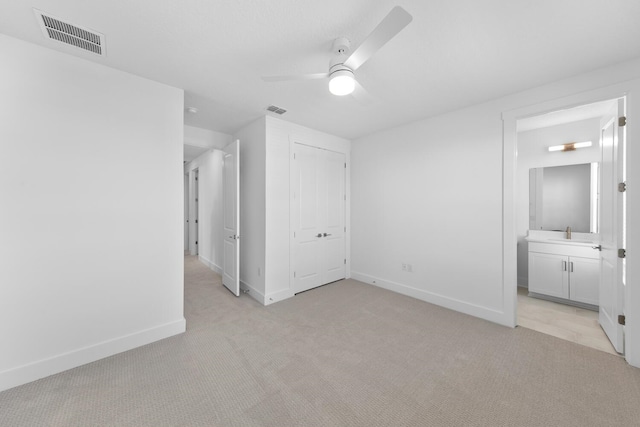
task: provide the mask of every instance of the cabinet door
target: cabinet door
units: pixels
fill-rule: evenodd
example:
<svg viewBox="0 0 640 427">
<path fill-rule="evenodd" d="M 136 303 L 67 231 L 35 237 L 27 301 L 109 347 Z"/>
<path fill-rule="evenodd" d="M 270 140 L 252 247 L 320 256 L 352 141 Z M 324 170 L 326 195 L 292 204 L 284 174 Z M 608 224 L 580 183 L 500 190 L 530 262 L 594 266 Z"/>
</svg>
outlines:
<svg viewBox="0 0 640 427">
<path fill-rule="evenodd" d="M 599 260 L 586 258 L 574 257 L 569 257 L 569 264 L 570 292 L 570 299 L 579 302 L 595 305 L 599 305 Z"/>
<path fill-rule="evenodd" d="M 569 298 L 568 267 L 568 257 L 560 255 L 531 252 L 529 252 L 529 291 L 532 292 L 566 299 Z"/>
<path fill-rule="evenodd" d="M 346 275 L 346 250 L 345 227 L 345 155 L 340 153 L 324 150 L 324 178 L 325 182 L 323 196 L 323 202 L 322 209 L 326 210 L 323 216 L 324 220 L 323 235 L 324 251 L 322 260 L 323 284 L 343 279 Z"/>
</svg>

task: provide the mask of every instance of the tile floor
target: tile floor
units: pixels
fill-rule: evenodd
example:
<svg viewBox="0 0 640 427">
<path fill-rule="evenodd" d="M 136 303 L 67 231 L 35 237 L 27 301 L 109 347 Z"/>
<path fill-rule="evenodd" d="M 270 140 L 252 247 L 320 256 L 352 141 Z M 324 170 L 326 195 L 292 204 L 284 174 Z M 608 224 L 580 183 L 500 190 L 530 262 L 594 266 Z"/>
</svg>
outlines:
<svg viewBox="0 0 640 427">
<path fill-rule="evenodd" d="M 527 328 L 613 354 L 618 354 L 614 349 L 598 323 L 598 312 L 530 297 L 526 288 L 518 287 L 518 325 Z"/>
</svg>

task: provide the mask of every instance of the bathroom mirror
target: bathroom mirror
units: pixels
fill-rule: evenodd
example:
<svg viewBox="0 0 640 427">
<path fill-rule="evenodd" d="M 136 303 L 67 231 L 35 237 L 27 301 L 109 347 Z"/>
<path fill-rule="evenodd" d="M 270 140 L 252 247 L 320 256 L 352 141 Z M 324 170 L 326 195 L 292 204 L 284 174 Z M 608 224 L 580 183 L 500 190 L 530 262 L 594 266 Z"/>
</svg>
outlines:
<svg viewBox="0 0 640 427">
<path fill-rule="evenodd" d="M 530 229 L 538 230 L 565 231 L 569 226 L 574 232 L 597 233 L 598 181 L 598 163 L 581 164 L 538 168 L 530 169 L 529 193 L 530 199 Z"/>
</svg>

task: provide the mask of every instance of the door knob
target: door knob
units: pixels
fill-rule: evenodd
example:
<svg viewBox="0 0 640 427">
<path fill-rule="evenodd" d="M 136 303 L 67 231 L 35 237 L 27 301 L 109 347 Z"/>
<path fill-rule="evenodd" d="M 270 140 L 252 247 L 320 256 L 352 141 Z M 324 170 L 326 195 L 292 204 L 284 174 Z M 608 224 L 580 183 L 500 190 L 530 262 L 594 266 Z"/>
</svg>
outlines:
<svg viewBox="0 0 640 427">
<path fill-rule="evenodd" d="M 323 237 L 321 233 L 319 233 L 315 236 L 318 238 L 319 238 Z"/>
<path fill-rule="evenodd" d="M 331 234 L 325 233 L 323 235 L 324 237 L 331 236 Z"/>
<path fill-rule="evenodd" d="M 592 249 L 596 249 L 600 251 L 602 251 L 602 246 L 600 245 L 596 246 L 593 246 Z"/>
</svg>

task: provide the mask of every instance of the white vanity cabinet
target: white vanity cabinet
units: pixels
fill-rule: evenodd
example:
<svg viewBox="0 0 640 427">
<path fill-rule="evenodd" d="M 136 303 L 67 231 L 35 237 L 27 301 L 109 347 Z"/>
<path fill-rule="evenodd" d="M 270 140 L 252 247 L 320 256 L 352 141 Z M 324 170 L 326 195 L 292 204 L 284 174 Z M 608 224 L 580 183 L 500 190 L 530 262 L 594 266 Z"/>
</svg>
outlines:
<svg viewBox="0 0 640 427">
<path fill-rule="evenodd" d="M 599 251 L 591 247 L 596 244 L 581 244 L 557 241 L 552 243 L 546 242 L 529 241 L 529 292 L 596 306 L 599 305 Z"/>
</svg>

